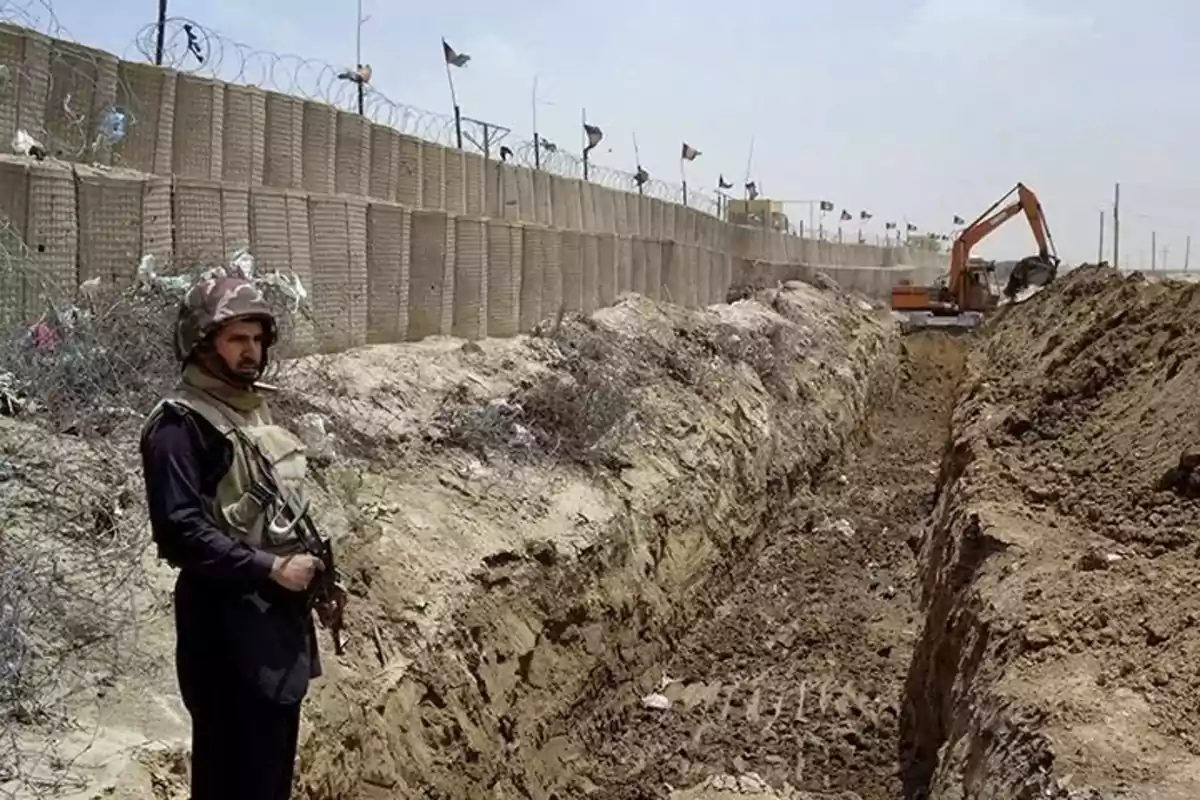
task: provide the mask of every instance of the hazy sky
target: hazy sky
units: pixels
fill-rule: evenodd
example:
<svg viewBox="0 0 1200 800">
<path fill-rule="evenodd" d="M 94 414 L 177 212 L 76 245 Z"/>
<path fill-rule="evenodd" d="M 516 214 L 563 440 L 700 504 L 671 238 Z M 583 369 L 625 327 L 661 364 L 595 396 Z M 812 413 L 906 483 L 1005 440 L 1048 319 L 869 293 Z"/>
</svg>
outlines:
<svg viewBox="0 0 1200 800">
<path fill-rule="evenodd" d="M 1186 235 L 1200 232 L 1196 149 L 1200 142 L 1200 102 L 1195 93 L 1200 61 L 1194 35 L 1200 24 L 1200 3 L 1166 0 L 854 0 L 812 2 L 675 0 L 397 2 L 365 0 L 364 59 L 373 66 L 375 87 L 397 101 L 445 112 L 450 108 L 440 37 L 473 57 L 468 67 L 455 73 L 463 114 L 511 126 L 514 137 L 530 138 L 534 76 L 539 77 L 539 128 L 554 141 L 577 148 L 582 107 L 608 137 L 594 155 L 596 162 L 632 171 L 635 132 L 645 167 L 656 177 L 677 183 L 682 139 L 703 151 L 687 175 L 694 191 L 714 186 L 719 172 L 741 185 L 752 135 L 756 143 L 750 173 L 767 196 L 787 200 L 829 199 L 840 208 L 874 213 L 873 235 L 886 219 L 908 219 L 925 230 L 949 230 L 952 214 L 974 217 L 1020 180 L 1038 191 L 1065 260 L 1096 259 L 1100 210 L 1111 208 L 1114 181 L 1122 181 L 1122 255 L 1126 265 L 1149 267 L 1151 230 L 1168 251 L 1167 266 L 1182 267 Z M 171 12 L 263 49 L 302 54 L 341 65 L 354 62 L 355 0 L 171 0 Z M 79 40 L 128 56 L 137 30 L 155 17 L 156 0 L 51 0 L 61 23 Z M 1028 230 L 1018 217 L 978 251 L 1000 259 L 1032 252 Z M 794 220 L 808 221 L 805 205 L 788 209 Z M 1105 256 L 1111 258 L 1111 219 Z"/>
</svg>

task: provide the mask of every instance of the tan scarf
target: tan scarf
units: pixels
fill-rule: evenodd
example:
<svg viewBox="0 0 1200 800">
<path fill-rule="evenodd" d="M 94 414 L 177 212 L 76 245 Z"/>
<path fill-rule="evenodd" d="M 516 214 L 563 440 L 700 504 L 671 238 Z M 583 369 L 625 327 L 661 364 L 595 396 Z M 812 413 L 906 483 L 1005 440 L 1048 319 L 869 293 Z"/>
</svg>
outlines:
<svg viewBox="0 0 1200 800">
<path fill-rule="evenodd" d="M 214 376 L 194 362 L 188 364 L 183 371 L 182 382 L 188 386 L 214 397 L 229 406 L 242 413 L 249 413 L 261 408 L 265 396 L 254 388 L 243 388 L 234 386 Z"/>
</svg>

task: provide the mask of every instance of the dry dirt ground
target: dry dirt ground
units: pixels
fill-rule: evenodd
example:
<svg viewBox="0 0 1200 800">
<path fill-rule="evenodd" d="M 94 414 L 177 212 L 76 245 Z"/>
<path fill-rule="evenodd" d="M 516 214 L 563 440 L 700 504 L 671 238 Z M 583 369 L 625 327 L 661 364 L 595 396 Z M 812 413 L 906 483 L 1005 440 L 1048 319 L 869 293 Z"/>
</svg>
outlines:
<svg viewBox="0 0 1200 800">
<path fill-rule="evenodd" d="M 595 796 L 635 800 L 667 796 L 673 787 L 688 787 L 710 778 L 714 793 L 682 797 L 721 797 L 722 783 L 749 772 L 776 790 L 820 792 L 817 796 L 889 800 L 902 796 L 898 756 L 899 701 L 920 623 L 912 594 L 915 563 L 910 545 L 929 509 L 955 388 L 964 364 L 965 341 L 938 332 L 906 337 L 896 392 L 872 409 L 862 432 L 841 463 L 831 464 L 817 484 L 798 493 L 781 526 L 729 574 L 705 587 L 699 623 L 674 642 L 674 653 L 648 670 L 638 689 L 627 689 L 608 699 L 579 723 L 578 734 L 587 744 L 590 777 L 602 790 Z M 642 691 L 665 677 L 671 682 L 659 692 L 671 701 L 668 709 L 644 708 Z"/>
<path fill-rule="evenodd" d="M 362 350 L 309 365 L 306 411 L 322 415 L 333 438 L 314 442 L 322 525 L 338 535 L 353 602 L 346 658 L 333 659 L 307 705 L 298 799 L 379 800 L 394 798 L 612 798 L 857 800 L 1171 800 L 1200 797 L 1200 471 L 1200 285 L 1160 282 L 1084 268 L 1003 313 L 972 339 L 895 335 L 894 325 L 839 292 L 794 285 L 698 313 L 635 299 L 533 337 L 472 345 L 449 341 Z M 75 797 L 184 798 L 184 724 L 165 659 L 171 641 L 163 592 L 170 576 L 149 566 L 140 576 L 147 588 L 135 670 L 92 673 L 96 688 L 70 730 L 87 756 L 59 770 L 90 779 Z M 0 420 L 9 465 L 24 460 L 56 479 L 37 491 L 10 477 L 0 487 L 21 533 L 80 500 L 82 465 L 63 475 L 64 447 Z"/>
<path fill-rule="evenodd" d="M 1118 275 L 1108 268 L 1084 268 L 997 319 L 970 359 L 966 391 L 953 417 L 953 445 L 939 476 L 939 499 L 922 548 L 922 590 L 927 622 L 909 678 L 903 726 L 911 797 L 956 798 L 1200 798 L 1200 638 L 1200 494 L 1195 469 L 1200 460 L 1200 286 Z"/>
<path fill-rule="evenodd" d="M 310 441 L 318 524 L 335 536 L 351 598 L 345 658 L 326 653 L 326 676 L 315 685 L 306 707 L 298 798 L 573 796 L 585 776 L 554 754 L 570 743 L 555 728 L 594 687 L 621 684 L 656 661 L 695 607 L 692 595 L 769 531 L 791 487 L 810 485 L 848 446 L 874 394 L 895 377 L 896 335 L 888 320 L 841 292 L 798 284 L 759 293 L 753 300 L 696 312 L 633 297 L 588 319 L 551 320 L 538 336 L 467 344 L 451 340 L 371 347 L 293 364 L 280 403 Z M 31 785 L 48 797 L 185 798 L 187 722 L 176 693 L 171 666 L 170 570 L 155 562 L 146 541 L 135 447 L 136 414 L 102 443 L 50 434 L 26 417 L 0 418 L 7 481 L 0 482 L 8 554 L 37 548 L 49 564 L 43 582 L 66 570 L 78 578 L 68 615 L 49 608 L 37 621 L 41 664 L 63 657 L 62 703 L 9 723 L 23 755 L 0 792 Z M 112 593 L 93 602 L 86 592 L 98 570 Z M 84 642 L 113 641 L 102 662 Z M 118 516 L 117 531 L 94 522 L 107 514 Z"/>
</svg>

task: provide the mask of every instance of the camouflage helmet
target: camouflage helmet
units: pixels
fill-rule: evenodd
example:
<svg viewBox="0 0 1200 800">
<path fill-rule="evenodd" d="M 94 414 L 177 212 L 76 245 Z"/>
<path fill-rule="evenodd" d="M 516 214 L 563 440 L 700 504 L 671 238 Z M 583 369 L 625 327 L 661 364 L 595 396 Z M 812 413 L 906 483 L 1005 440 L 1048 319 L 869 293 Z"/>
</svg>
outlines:
<svg viewBox="0 0 1200 800">
<path fill-rule="evenodd" d="M 181 303 L 175 331 L 174 346 L 177 359 L 181 362 L 187 361 L 198 345 L 227 323 L 242 319 L 259 319 L 265 324 L 267 346 L 274 341 L 277 328 L 276 320 L 260 289 L 250 281 L 239 277 L 221 277 L 201 280 L 189 289 Z"/>
</svg>

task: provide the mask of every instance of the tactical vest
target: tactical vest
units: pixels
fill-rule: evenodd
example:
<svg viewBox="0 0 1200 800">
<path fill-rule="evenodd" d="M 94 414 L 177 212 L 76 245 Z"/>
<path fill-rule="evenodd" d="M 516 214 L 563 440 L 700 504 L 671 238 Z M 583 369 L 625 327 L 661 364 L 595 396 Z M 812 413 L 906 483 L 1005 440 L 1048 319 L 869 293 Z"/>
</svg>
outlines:
<svg viewBox="0 0 1200 800">
<path fill-rule="evenodd" d="M 264 510 L 248 492 L 254 479 L 263 482 L 263 467 L 260 458 L 265 458 L 272 465 L 274 478 L 280 487 L 295 495 L 298 502 L 303 502 L 307 463 L 305 444 L 286 429 L 275 424 L 265 401 L 253 412 L 243 413 L 207 393 L 185 384 L 181 384 L 158 405 L 177 405 L 197 413 L 229 441 L 233 455 L 232 463 L 218 484 L 211 511 L 214 519 L 223 532 L 254 547 L 278 555 L 287 555 L 304 550 L 295 534 L 289 534 L 280 541 L 274 541 L 267 524 L 276 511 L 277 505 Z"/>
</svg>

